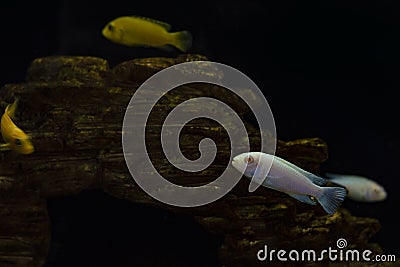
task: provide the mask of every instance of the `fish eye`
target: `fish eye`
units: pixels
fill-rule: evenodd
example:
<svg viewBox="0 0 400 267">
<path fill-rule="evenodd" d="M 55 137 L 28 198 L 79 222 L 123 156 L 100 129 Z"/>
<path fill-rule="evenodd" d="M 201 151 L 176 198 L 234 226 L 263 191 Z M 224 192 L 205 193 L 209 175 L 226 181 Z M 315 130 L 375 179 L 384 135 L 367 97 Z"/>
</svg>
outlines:
<svg viewBox="0 0 400 267">
<path fill-rule="evenodd" d="M 17 138 L 16 140 L 15 138 L 15 143 L 17 146 L 21 146 L 22 144 L 21 140 Z"/>
<path fill-rule="evenodd" d="M 113 31 L 114 28 L 112 24 L 108 24 L 108 30 Z"/>
<path fill-rule="evenodd" d="M 245 162 L 248 164 L 253 163 L 254 162 L 254 158 L 251 156 L 249 156 L 245 158 Z"/>
</svg>

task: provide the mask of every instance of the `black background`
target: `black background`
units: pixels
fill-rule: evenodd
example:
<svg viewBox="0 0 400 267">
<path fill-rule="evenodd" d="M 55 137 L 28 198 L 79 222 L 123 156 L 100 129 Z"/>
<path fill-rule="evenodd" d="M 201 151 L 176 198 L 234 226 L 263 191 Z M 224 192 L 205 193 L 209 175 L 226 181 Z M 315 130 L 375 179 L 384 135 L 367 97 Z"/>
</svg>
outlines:
<svg viewBox="0 0 400 267">
<path fill-rule="evenodd" d="M 293 0 L 273 1 L 192 1 L 177 3 L 166 1 L 123 1 L 119 0 L 99 2 L 69 1 L 65 0 L 41 4 L 36 2 L 4 1 L 0 4 L 1 10 L 1 84 L 23 82 L 28 65 L 34 58 L 51 55 L 91 55 L 108 59 L 111 66 L 123 61 L 138 57 L 159 56 L 176 56 L 176 54 L 149 48 L 129 48 L 110 42 L 101 36 L 101 30 L 107 22 L 121 15 L 142 15 L 170 23 L 174 30 L 188 29 L 192 32 L 194 39 L 193 48 L 188 52 L 205 54 L 210 60 L 230 65 L 248 75 L 265 94 L 274 115 L 279 139 L 289 140 L 307 137 L 321 137 L 329 144 L 329 160 L 322 165 L 322 171 L 358 174 L 372 178 L 382 184 L 388 192 L 388 199 L 379 203 L 357 203 L 347 199 L 343 205 L 351 210 L 355 215 L 380 218 L 382 229 L 371 239 L 382 244 L 387 254 L 398 254 L 399 231 L 397 218 L 399 198 L 399 157 L 400 148 L 398 120 L 399 99 L 400 21 L 399 4 L 395 1 L 357 1 L 353 0 L 297 1 Z"/>
</svg>

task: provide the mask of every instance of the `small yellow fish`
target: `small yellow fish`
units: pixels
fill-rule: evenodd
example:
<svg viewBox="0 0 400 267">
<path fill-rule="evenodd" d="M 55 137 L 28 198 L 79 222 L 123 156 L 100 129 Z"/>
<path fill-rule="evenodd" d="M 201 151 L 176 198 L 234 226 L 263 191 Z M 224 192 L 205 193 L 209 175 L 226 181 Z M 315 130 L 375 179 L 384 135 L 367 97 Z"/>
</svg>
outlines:
<svg viewBox="0 0 400 267">
<path fill-rule="evenodd" d="M 16 99 L 13 104 L 7 106 L 4 113 L 1 118 L 1 131 L 3 139 L 6 143 L 1 145 L 1 149 L 4 150 L 11 149 L 18 153 L 23 154 L 30 154 L 34 152 L 34 148 L 30 140 L 30 137 L 14 124 L 12 120 L 17 106 L 18 99 Z"/>
<path fill-rule="evenodd" d="M 192 37 L 189 31 L 169 32 L 172 26 L 167 23 L 144 17 L 130 16 L 123 16 L 118 18 L 117 18 L 107 24 L 102 31 L 103 36 L 113 42 L 129 46 L 134 46 L 155 47 L 168 49 L 168 46 L 173 46 L 182 51 L 185 52 L 191 47 L 192 41 Z"/>
</svg>

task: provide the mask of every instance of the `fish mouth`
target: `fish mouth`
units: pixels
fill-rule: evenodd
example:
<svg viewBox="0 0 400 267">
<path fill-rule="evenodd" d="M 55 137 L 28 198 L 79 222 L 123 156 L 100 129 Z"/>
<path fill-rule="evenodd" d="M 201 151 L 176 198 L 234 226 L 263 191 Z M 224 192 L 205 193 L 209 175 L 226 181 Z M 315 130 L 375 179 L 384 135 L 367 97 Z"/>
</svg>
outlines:
<svg viewBox="0 0 400 267">
<path fill-rule="evenodd" d="M 232 159 L 231 163 L 233 167 L 244 175 L 246 170 L 247 166 L 246 164 L 241 164 L 241 160 L 237 157 L 236 157 Z"/>
<path fill-rule="evenodd" d="M 239 169 L 239 161 L 237 157 L 234 157 L 231 162 L 232 166 L 236 168 L 237 169 Z"/>
<path fill-rule="evenodd" d="M 387 197 L 387 193 L 382 187 L 381 200 L 385 200 Z"/>
<path fill-rule="evenodd" d="M 106 34 L 106 27 L 104 27 L 102 31 L 102 34 L 105 38 Z"/>
</svg>

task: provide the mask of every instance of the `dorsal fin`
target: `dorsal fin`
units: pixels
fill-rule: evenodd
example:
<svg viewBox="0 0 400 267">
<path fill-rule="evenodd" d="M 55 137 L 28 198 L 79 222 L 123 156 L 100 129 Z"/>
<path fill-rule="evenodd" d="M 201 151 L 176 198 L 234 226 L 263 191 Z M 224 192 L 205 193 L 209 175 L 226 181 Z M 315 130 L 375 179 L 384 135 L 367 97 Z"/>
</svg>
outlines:
<svg viewBox="0 0 400 267">
<path fill-rule="evenodd" d="M 299 172 L 305 176 L 315 184 L 319 186 L 321 186 L 326 185 L 327 181 L 327 180 L 302 169 L 296 165 L 283 159 L 276 156 L 274 156 L 274 159 L 276 159 L 291 167 Z"/>
<path fill-rule="evenodd" d="M 171 29 L 171 25 L 165 22 L 164 22 L 150 18 L 141 16 L 132 15 L 131 17 L 132 17 L 145 20 L 159 25 L 168 31 Z"/>
</svg>

